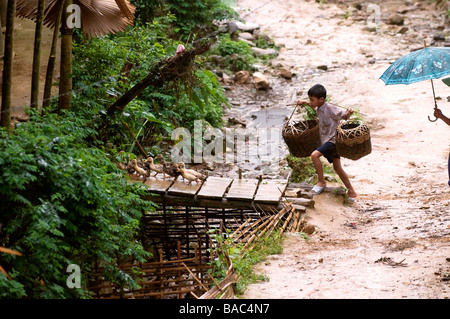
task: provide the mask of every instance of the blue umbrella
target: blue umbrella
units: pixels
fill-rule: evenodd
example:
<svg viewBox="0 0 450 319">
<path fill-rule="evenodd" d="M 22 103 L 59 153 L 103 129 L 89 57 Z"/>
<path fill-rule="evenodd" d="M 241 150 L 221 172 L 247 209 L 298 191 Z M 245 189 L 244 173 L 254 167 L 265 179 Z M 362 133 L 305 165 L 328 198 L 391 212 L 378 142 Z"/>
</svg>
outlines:
<svg viewBox="0 0 450 319">
<path fill-rule="evenodd" d="M 395 61 L 383 74 L 380 79 L 384 81 L 386 85 L 401 84 L 409 84 L 427 80 L 431 80 L 432 87 L 435 106 L 435 110 L 437 108 L 433 80 L 440 78 L 450 73 L 450 47 L 426 47 L 424 48 L 407 54 Z M 428 117 L 430 121 L 434 122 L 438 119 L 432 120 Z"/>
</svg>

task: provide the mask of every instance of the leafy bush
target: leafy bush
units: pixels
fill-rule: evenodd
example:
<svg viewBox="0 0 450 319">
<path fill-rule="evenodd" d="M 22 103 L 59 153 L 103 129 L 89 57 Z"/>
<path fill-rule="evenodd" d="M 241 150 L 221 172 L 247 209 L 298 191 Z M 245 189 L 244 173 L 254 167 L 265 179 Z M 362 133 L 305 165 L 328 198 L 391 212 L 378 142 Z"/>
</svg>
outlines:
<svg viewBox="0 0 450 319">
<path fill-rule="evenodd" d="M 101 114 L 125 92 L 145 77 L 154 65 L 163 59 L 175 54 L 178 43 L 167 38 L 164 31 L 173 19 L 172 15 L 156 19 L 151 25 L 132 28 L 121 34 L 87 40 L 87 43 L 79 43 L 74 46 L 74 81 L 75 93 L 72 104 L 82 106 L 88 104 L 96 114 Z M 187 79 L 181 79 L 173 83 L 165 83 L 163 87 L 148 87 L 126 107 L 123 113 L 117 115 L 108 126 L 104 128 L 101 139 L 105 142 L 109 142 L 117 149 L 131 150 L 134 142 L 128 131 L 124 129 L 124 122 L 129 126 L 142 145 L 151 147 L 161 141 L 161 136 L 169 136 L 173 128 L 180 126 L 190 128 L 195 120 L 204 120 L 217 127 L 222 127 L 222 104 L 226 102 L 224 90 L 210 71 L 202 69 L 202 65 L 198 63 L 192 71 L 192 75 Z M 126 76 L 121 73 L 123 66 L 128 62 L 135 66 Z"/>
<path fill-rule="evenodd" d="M 134 143 L 125 127 L 129 127 L 135 136 L 149 148 L 155 149 L 156 143 L 178 126 L 192 127 L 194 120 L 204 120 L 217 127 L 222 126 L 222 106 L 226 101 L 224 91 L 213 74 L 196 63 L 189 81 L 166 84 L 157 88 L 149 87 L 120 113 L 105 124 L 106 109 L 120 96 L 144 77 L 156 63 L 174 54 L 179 42 L 173 38 L 186 39 L 191 34 L 213 29 L 213 20 L 234 16 L 234 12 L 220 0 L 167 0 L 133 0 L 138 8 L 139 26 L 129 28 L 123 33 L 90 39 L 75 38 L 74 44 L 72 108 L 57 116 L 50 107 L 43 116 L 31 113 L 31 121 L 17 126 L 12 134 L 0 129 L 0 245 L 21 252 L 21 256 L 0 254 L 0 264 L 9 275 L 10 279 L 0 273 L 0 298 L 86 298 L 90 295 L 86 288 L 89 274 L 98 260 L 104 268 L 103 277 L 125 288 L 137 286 L 135 280 L 118 269 L 120 262 L 133 260 L 144 261 L 150 256 L 138 241 L 142 212 L 153 209 L 152 203 L 141 200 L 140 196 L 146 192 L 142 185 L 128 185 L 122 171 L 118 170 L 114 163 L 119 157 L 118 150 L 134 151 Z M 72 263 L 81 267 L 82 289 L 69 289 L 66 282 L 70 274 L 65 270 Z M 126 62 L 135 66 L 128 74 L 121 74 Z"/>
<path fill-rule="evenodd" d="M 232 40 L 229 34 L 221 35 L 217 44 L 211 49 L 211 54 L 223 56 L 225 61 L 224 68 L 235 72 L 243 70 L 254 71 L 254 67 L 252 65 L 257 61 L 253 54 L 251 47 L 248 43 L 241 41 L 236 41 Z"/>
<path fill-rule="evenodd" d="M 139 229 L 142 211 L 152 209 L 151 204 L 140 199 L 143 189 L 127 184 L 122 172 L 118 170 L 104 152 L 83 142 L 95 132 L 88 121 L 70 112 L 64 116 L 51 115 L 44 118 L 34 117 L 32 122 L 19 125 L 11 136 L 4 130 L 0 130 L 0 245 L 22 252 L 22 256 L 5 255 L 0 257 L 0 263 L 11 276 L 11 281 L 0 273 L 0 298 L 72 298 L 89 297 L 86 289 L 69 289 L 65 283 L 69 275 L 66 271 L 67 265 L 76 264 L 80 266 L 85 288 L 88 275 L 97 259 L 106 266 L 105 276 L 113 281 L 129 285 L 135 284 L 132 278 L 125 278 L 117 267 L 118 263 L 129 259 L 144 260 L 149 256 L 136 239 Z"/>
<path fill-rule="evenodd" d="M 268 255 L 281 254 L 283 250 L 282 242 L 284 238 L 278 237 L 279 231 L 273 232 L 270 236 L 261 238 L 256 241 L 251 249 L 244 249 L 243 244 L 235 244 L 229 236 L 232 230 L 226 229 L 226 236 L 216 230 L 209 230 L 208 232 L 213 239 L 219 244 L 218 247 L 210 249 L 210 253 L 217 256 L 215 259 L 210 262 L 212 269 L 209 271 L 218 283 L 225 278 L 228 270 L 227 259 L 231 259 L 234 268 L 239 278 L 238 282 L 235 285 L 235 292 L 239 295 L 244 293 L 247 286 L 252 283 L 262 280 L 267 280 L 267 276 L 255 274 L 253 268 L 256 264 L 266 259 Z"/>
<path fill-rule="evenodd" d="M 173 14 L 176 19 L 173 22 L 173 31 L 177 34 L 179 39 L 186 40 L 205 36 L 214 29 L 213 21 L 217 20 L 234 19 L 238 17 L 237 13 L 223 0 L 133 0 L 132 3 L 137 6 L 137 20 L 142 23 L 151 22 L 155 18 L 162 16 L 168 13 Z"/>
</svg>

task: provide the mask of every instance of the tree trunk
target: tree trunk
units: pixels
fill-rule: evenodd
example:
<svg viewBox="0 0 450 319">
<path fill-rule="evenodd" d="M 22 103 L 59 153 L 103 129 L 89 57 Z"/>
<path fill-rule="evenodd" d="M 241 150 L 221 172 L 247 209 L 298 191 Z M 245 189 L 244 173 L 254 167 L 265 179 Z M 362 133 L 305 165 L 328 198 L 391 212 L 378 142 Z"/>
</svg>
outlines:
<svg viewBox="0 0 450 319">
<path fill-rule="evenodd" d="M 35 37 L 33 59 L 32 73 L 31 94 L 31 98 L 30 107 L 38 107 L 39 92 L 40 76 L 40 71 L 41 49 L 41 44 L 43 24 L 44 11 L 45 5 L 45 0 L 39 0 L 38 6 L 38 10 L 36 22 Z"/>
<path fill-rule="evenodd" d="M 61 31 L 62 36 L 61 45 L 60 78 L 59 93 L 59 97 L 58 114 L 60 114 L 63 109 L 67 109 L 71 107 L 72 83 L 72 49 L 73 29 L 67 25 L 67 21 L 70 15 L 65 8 L 72 4 L 72 0 L 66 0 L 64 6 L 62 18 Z"/>
<path fill-rule="evenodd" d="M 3 23 L 2 16 L 0 13 L 0 57 L 3 57 L 4 53 L 4 38 L 3 33 L 1 27 L 2 21 Z"/>
<path fill-rule="evenodd" d="M 56 51 L 59 33 L 60 33 L 61 18 L 64 7 L 64 1 L 60 1 L 60 6 L 56 20 L 53 36 L 51 49 L 47 67 L 45 83 L 44 87 L 43 106 L 43 110 L 49 106 L 51 101 L 51 92 L 52 88 L 54 71 L 56 62 Z"/>
<path fill-rule="evenodd" d="M 8 0 L 7 13 L 6 29 L 5 44 L 5 50 L 3 71 L 2 94 L 2 101 L 1 116 L 0 125 L 10 130 L 11 128 L 11 99 L 12 77 L 13 55 L 14 29 L 14 22 L 16 10 L 16 0 Z"/>
<path fill-rule="evenodd" d="M 0 0 L 0 27 L 5 27 L 6 25 L 6 18 L 7 4 L 7 0 Z M 3 57 L 4 53 L 5 38 L 4 37 L 3 32 L 0 32 L 0 57 Z M 0 81 L 0 86 L 1 84 L 1 79 Z"/>
<path fill-rule="evenodd" d="M 0 0 L 0 11 L 1 23 L 1 27 L 5 27 L 6 25 L 6 20 L 7 14 L 6 16 L 7 8 L 7 4 L 8 0 Z"/>
</svg>

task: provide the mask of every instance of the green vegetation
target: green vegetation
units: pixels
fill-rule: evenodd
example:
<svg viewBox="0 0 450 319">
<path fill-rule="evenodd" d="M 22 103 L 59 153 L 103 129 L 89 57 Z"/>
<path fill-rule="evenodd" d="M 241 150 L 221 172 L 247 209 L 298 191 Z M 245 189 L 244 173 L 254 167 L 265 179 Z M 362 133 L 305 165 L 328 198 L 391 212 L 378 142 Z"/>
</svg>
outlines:
<svg viewBox="0 0 450 319">
<path fill-rule="evenodd" d="M 267 277 L 263 275 L 258 275 L 253 272 L 253 266 L 265 260 L 270 255 L 281 254 L 283 250 L 282 242 L 283 238 L 278 236 L 279 231 L 275 231 L 268 236 L 257 240 L 251 249 L 244 249 L 242 244 L 237 244 L 233 243 L 232 239 L 228 237 L 230 233 L 229 229 L 226 236 L 213 229 L 210 234 L 215 241 L 219 243 L 215 249 L 210 251 L 218 257 L 211 263 L 214 267 L 211 274 L 220 281 L 225 278 L 228 268 L 228 258 L 231 259 L 234 268 L 239 279 L 234 288 L 236 295 L 243 294 L 248 285 L 260 281 L 267 281 Z"/>
<path fill-rule="evenodd" d="M 219 39 L 217 45 L 212 48 L 211 53 L 213 55 L 218 55 L 224 57 L 224 61 L 223 65 L 220 65 L 223 69 L 228 70 L 235 72 L 241 70 L 254 71 L 252 64 L 256 62 L 256 58 L 254 58 L 251 47 L 248 43 L 241 41 L 236 41 L 232 40 L 229 34 L 223 34 Z"/>
<path fill-rule="evenodd" d="M 223 124 L 223 108 L 228 105 L 223 89 L 210 67 L 208 56 L 219 55 L 224 59 L 223 69 L 232 71 L 251 70 L 256 60 L 248 43 L 235 41 L 227 34 L 219 34 L 217 44 L 211 36 L 217 29 L 215 22 L 224 19 L 239 19 L 236 13 L 222 0 L 133 0 L 137 7 L 135 24 L 123 32 L 99 37 L 87 37 L 75 29 L 72 45 L 72 89 L 67 105 L 61 106 L 61 98 L 56 97 L 43 109 L 27 110 L 31 121 L 13 126 L 5 125 L 0 130 L 0 246 L 20 252 L 21 256 L 0 253 L 0 298 L 90 298 L 86 277 L 97 264 L 105 269 L 102 276 L 124 289 L 137 287 L 137 280 L 119 270 L 119 264 L 132 261 L 143 262 L 152 257 L 140 244 L 141 215 L 154 209 L 153 203 L 140 200 L 145 191 L 142 186 L 128 184 L 124 172 L 116 167 L 116 163 L 125 162 L 140 155 L 137 142 L 151 155 L 165 153 L 175 141 L 169 140 L 174 129 L 182 127 L 192 130 L 196 119 L 219 129 Z M 194 59 L 185 72 L 174 81 L 161 81 L 159 86 L 149 86 L 123 108 L 113 114 L 108 113 L 109 107 L 155 69 L 158 63 L 176 55 L 177 48 L 181 43 L 188 50 L 194 48 L 200 39 L 212 42 L 211 51 Z M 267 255 L 281 250 L 281 240 L 261 242 L 243 257 L 234 259 L 235 266 L 242 278 L 237 289 L 242 292 L 247 281 L 261 279 L 252 274 L 251 266 Z M 81 272 L 81 289 L 71 289 L 66 282 L 70 273 L 66 268 L 72 264 L 79 265 Z M 267 40 L 258 40 L 257 45 L 263 47 L 271 45 Z M 229 247 L 231 256 L 233 251 L 241 247 Z"/>
<path fill-rule="evenodd" d="M 222 88 L 213 73 L 204 67 L 201 58 L 197 58 L 186 74 L 175 81 L 163 83 L 162 87 L 148 87 L 121 111 L 109 117 L 106 111 L 118 98 L 147 75 L 158 62 L 174 55 L 178 45 L 184 43 L 188 51 L 193 46 L 185 41 L 214 28 L 213 20 L 236 16 L 234 12 L 220 1 L 134 1 L 138 8 L 136 25 L 121 33 L 94 38 L 86 38 L 76 31 L 73 43 L 73 87 L 71 103 L 65 110 L 58 110 L 58 98 L 54 99 L 49 107 L 43 110 L 29 110 L 30 122 L 16 124 L 12 131 L 0 128 L 0 246 L 20 252 L 20 256 L 0 253 L 0 298 L 89 298 L 86 275 L 90 273 L 96 264 L 104 267 L 104 277 L 124 288 L 136 287 L 135 279 L 119 270 L 118 265 L 124 262 L 148 260 L 152 255 L 144 250 L 139 240 L 142 213 L 154 210 L 153 203 L 140 200 L 145 191 L 141 186 L 128 184 L 123 171 L 116 167 L 116 162 L 123 162 L 139 154 L 130 130 L 149 153 L 160 153 L 167 146 L 173 128 L 183 126 L 191 129 L 194 120 L 202 120 L 216 127 L 222 126 L 222 108 L 227 102 Z M 69 289 L 66 281 L 70 274 L 66 268 L 72 264 L 79 265 L 81 272 L 81 289 Z M 126 66 L 132 66 L 128 73 L 123 72 Z"/>
<path fill-rule="evenodd" d="M 30 122 L 19 125 L 10 136 L 4 128 L 0 132 L 0 191 L 2 204 L 0 208 L 0 245 L 22 252 L 22 256 L 5 255 L 0 259 L 2 267 L 9 271 L 12 281 L 0 274 L 0 298 L 65 298 L 88 297 L 88 292 L 82 289 L 67 289 L 66 282 L 68 264 L 80 265 L 82 275 L 89 273 L 96 260 L 102 260 L 107 270 L 106 276 L 113 281 L 134 285 L 134 279 L 126 276 L 116 268 L 119 263 L 130 259 L 143 260 L 149 256 L 135 238 L 139 230 L 140 218 L 143 211 L 152 209 L 151 204 L 139 199 L 144 190 L 127 184 L 122 172 L 118 170 L 111 160 L 114 156 L 87 142 L 95 133 L 95 126 L 90 119 L 80 116 L 81 112 L 76 109 L 59 117 L 54 114 L 43 117 L 33 114 Z"/>
</svg>

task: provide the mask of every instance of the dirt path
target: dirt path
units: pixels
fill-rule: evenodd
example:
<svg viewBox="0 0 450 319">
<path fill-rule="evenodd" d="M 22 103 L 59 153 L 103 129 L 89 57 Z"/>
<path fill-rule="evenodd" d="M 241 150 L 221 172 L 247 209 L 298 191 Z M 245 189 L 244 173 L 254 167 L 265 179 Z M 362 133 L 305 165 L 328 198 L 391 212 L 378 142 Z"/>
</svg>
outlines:
<svg viewBox="0 0 450 319">
<path fill-rule="evenodd" d="M 238 0 L 237 4 L 247 21 L 257 23 L 283 47 L 272 65 L 282 64 L 297 74 L 291 81 L 279 78 L 273 68 L 265 69 L 274 86 L 272 93 L 263 93 L 275 105 L 282 106 L 294 92 L 298 98 L 305 98 L 307 89 L 318 82 L 326 86 L 333 103 L 350 106 L 358 106 L 371 127 L 373 153 L 357 161 L 343 160 L 344 169 L 348 172 L 359 196 L 358 202 L 351 207 L 343 206 L 342 199 L 327 192 L 315 197 L 316 206 L 307 213 L 308 223 L 315 225 L 318 230 L 306 240 L 298 234 L 288 234 L 282 255 L 274 255 L 254 269 L 270 277 L 270 281 L 250 285 L 242 298 L 448 298 L 450 294 L 449 274 L 450 270 L 450 197 L 447 172 L 448 140 L 450 129 L 441 121 L 430 123 L 426 117 L 432 114 L 433 102 L 430 82 L 424 82 L 406 86 L 386 86 L 378 79 L 391 62 L 423 44 L 423 39 L 431 44 L 433 35 L 443 30 L 442 22 L 425 9 L 431 6 L 426 3 L 404 14 L 406 31 L 400 26 L 385 25 L 386 18 L 400 7 L 412 9 L 411 4 L 397 1 L 372 2 L 380 4 L 382 22 L 377 30 L 367 31 L 365 6 L 359 13 L 347 0 L 348 5 L 319 4 L 314 1 L 296 1 L 292 0 L 265 2 L 250 0 Z M 437 95 L 441 98 L 438 103 L 444 114 L 450 113 L 449 88 L 438 79 L 435 83 Z M 318 70 L 319 65 L 327 65 L 328 71 Z"/>
<path fill-rule="evenodd" d="M 15 23 L 14 53 L 13 68 L 12 91 L 12 107 L 11 114 L 13 118 L 13 122 L 18 118 L 24 120 L 28 117 L 25 112 L 24 108 L 29 108 L 31 92 L 31 77 L 33 57 L 35 30 L 35 23 L 28 19 L 24 19 L 16 18 Z M 53 31 L 44 26 L 42 37 L 41 68 L 39 104 L 41 106 L 45 80 L 45 76 L 50 52 Z M 57 65 L 55 69 L 54 76 L 55 81 L 59 78 L 59 58 L 57 58 Z M 3 71 L 3 61 L 1 58 L 0 63 L 0 67 Z M 57 86 L 54 86 L 53 93 L 57 93 Z M 60 55 L 57 52 L 57 57 Z M 1 87 L 0 94 L 1 96 Z"/>
</svg>

